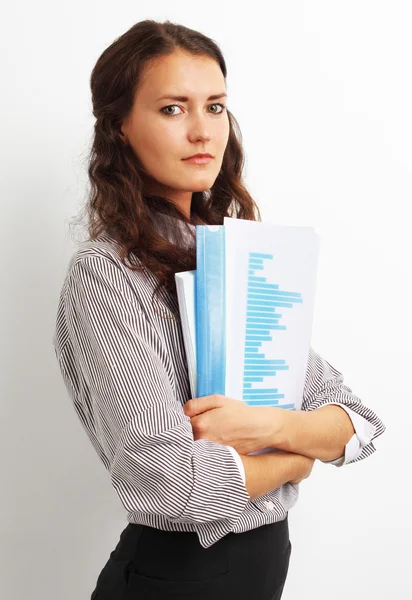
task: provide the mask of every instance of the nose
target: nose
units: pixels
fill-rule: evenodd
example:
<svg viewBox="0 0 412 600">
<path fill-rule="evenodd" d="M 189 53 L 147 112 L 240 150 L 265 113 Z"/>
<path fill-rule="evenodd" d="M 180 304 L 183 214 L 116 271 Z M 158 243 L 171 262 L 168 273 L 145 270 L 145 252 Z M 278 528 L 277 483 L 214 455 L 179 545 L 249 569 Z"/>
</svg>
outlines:
<svg viewBox="0 0 412 600">
<path fill-rule="evenodd" d="M 188 137 L 191 142 L 196 142 L 200 140 L 205 141 L 211 141 L 210 123 L 207 116 L 201 113 L 196 113 L 190 120 L 189 130 L 188 133 Z"/>
</svg>

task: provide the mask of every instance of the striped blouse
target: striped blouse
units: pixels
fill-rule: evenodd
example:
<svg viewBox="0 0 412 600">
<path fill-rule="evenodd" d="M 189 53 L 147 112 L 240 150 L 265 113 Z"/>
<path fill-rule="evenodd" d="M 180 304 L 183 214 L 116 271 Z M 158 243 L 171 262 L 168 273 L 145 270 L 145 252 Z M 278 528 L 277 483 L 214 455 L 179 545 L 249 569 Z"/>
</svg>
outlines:
<svg viewBox="0 0 412 600">
<path fill-rule="evenodd" d="M 132 271 L 122 264 L 117 243 L 106 233 L 98 238 L 81 243 L 70 260 L 59 298 L 53 344 L 61 374 L 74 408 L 94 448 L 110 475 L 111 483 L 127 513 L 127 521 L 170 531 L 195 531 L 203 548 L 209 547 L 230 532 L 238 533 L 283 519 L 298 500 L 299 486 L 289 483 L 251 500 L 246 488 L 242 461 L 233 448 L 204 439 L 194 440 L 190 418 L 184 414 L 183 405 L 191 397 L 186 357 L 176 295 L 168 293 L 151 301 L 157 278 L 149 271 Z M 363 460 L 375 451 L 373 440 L 385 431 L 385 426 L 378 416 L 359 399 L 343 381 L 343 375 L 310 347 L 301 410 L 312 410 L 329 403 L 339 404 L 349 413 L 356 432 L 346 447 L 344 456 L 332 463 L 337 466 Z M 132 257 L 133 264 L 140 264 L 138 258 Z"/>
</svg>

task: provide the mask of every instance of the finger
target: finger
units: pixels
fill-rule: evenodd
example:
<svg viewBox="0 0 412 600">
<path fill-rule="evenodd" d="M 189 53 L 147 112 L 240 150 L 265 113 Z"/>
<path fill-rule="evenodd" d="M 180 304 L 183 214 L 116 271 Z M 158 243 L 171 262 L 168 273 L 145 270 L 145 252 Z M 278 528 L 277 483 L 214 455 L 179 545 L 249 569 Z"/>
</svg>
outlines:
<svg viewBox="0 0 412 600">
<path fill-rule="evenodd" d="M 206 396 L 190 399 L 185 403 L 184 408 L 184 412 L 186 415 L 191 417 L 206 411 L 222 406 L 222 402 L 220 394 L 214 394 Z"/>
</svg>

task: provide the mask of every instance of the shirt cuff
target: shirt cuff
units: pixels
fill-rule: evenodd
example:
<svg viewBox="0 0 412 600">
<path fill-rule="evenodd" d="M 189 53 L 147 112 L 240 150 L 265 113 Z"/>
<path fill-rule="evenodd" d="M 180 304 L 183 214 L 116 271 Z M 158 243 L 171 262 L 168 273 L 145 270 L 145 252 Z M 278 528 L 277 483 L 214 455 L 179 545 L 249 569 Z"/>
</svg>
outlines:
<svg viewBox="0 0 412 600">
<path fill-rule="evenodd" d="M 226 447 L 231 451 L 231 452 L 238 466 L 239 470 L 240 473 L 243 480 L 244 485 L 246 484 L 246 480 L 244 466 L 239 454 L 237 452 L 233 447 L 229 446 Z"/>
<path fill-rule="evenodd" d="M 342 466 L 350 462 L 358 457 L 364 446 L 370 443 L 376 431 L 376 427 L 366 419 L 348 407 L 341 403 L 331 402 L 327 404 L 334 404 L 339 406 L 345 410 L 351 419 L 355 432 L 346 445 L 344 455 L 332 461 L 320 461 L 337 466 Z"/>
</svg>

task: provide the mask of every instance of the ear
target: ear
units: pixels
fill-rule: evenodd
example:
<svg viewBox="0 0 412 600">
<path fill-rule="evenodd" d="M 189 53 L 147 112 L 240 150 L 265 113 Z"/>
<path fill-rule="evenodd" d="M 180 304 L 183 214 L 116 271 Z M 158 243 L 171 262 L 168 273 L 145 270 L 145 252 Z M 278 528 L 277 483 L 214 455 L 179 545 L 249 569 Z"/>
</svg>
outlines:
<svg viewBox="0 0 412 600">
<path fill-rule="evenodd" d="M 124 144 L 124 145 L 128 145 L 128 141 L 127 136 L 122 130 L 121 128 L 119 134 L 121 139 Z"/>
</svg>

